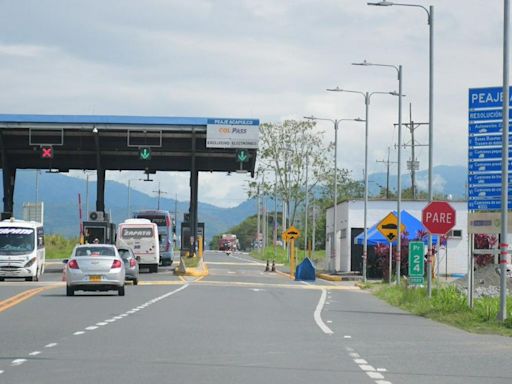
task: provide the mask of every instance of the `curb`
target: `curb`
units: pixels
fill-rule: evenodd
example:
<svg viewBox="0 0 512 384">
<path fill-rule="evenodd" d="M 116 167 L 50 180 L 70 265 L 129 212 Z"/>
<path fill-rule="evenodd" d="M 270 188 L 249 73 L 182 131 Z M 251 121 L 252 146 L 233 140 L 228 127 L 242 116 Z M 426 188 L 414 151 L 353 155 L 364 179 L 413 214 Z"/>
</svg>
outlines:
<svg viewBox="0 0 512 384">
<path fill-rule="evenodd" d="M 327 274 L 321 273 L 320 273 L 316 275 L 317 277 L 318 278 L 329 281 L 342 281 L 342 277 L 340 276 L 335 276 Z"/>
</svg>

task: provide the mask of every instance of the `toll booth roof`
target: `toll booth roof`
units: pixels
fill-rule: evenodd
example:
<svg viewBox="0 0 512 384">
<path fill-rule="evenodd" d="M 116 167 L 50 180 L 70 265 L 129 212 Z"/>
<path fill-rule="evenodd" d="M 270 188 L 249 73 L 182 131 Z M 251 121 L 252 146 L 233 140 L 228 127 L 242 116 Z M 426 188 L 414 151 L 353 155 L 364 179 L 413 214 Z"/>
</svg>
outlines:
<svg viewBox="0 0 512 384">
<path fill-rule="evenodd" d="M 251 124 L 259 127 L 259 120 L 240 118 L 179 117 L 149 116 L 77 115 L 0 114 L 0 149 L 2 153 L 0 160 L 2 168 L 19 169 L 52 169 L 64 172 L 71 169 L 140 170 L 150 173 L 158 171 L 190 171 L 193 164 L 196 171 L 223 171 L 227 172 L 243 170 L 254 174 L 257 148 L 247 148 L 248 160 L 242 164 L 236 161 L 237 148 L 211 148 L 206 142 L 208 125 L 220 122 L 227 124 Z M 145 150 L 142 156 L 140 150 Z"/>
</svg>

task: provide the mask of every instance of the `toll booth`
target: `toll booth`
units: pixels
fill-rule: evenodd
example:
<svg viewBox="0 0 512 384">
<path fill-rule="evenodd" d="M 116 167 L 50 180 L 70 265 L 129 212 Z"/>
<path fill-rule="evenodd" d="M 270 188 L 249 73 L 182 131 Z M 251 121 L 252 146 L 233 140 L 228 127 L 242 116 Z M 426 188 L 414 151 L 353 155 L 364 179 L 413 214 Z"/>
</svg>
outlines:
<svg viewBox="0 0 512 384">
<path fill-rule="evenodd" d="M 84 243 L 93 243 L 95 239 L 98 239 L 100 243 L 105 244 L 115 244 L 116 236 L 116 224 L 110 222 L 102 221 L 83 221 L 84 237 Z"/>
<path fill-rule="evenodd" d="M 181 253 L 180 251 L 181 256 L 189 256 L 190 247 L 191 243 L 191 238 L 192 236 L 189 222 L 182 222 L 181 225 Z M 202 243 L 203 251 L 205 248 L 204 223 L 198 223 L 197 234 L 199 238 L 199 235 L 202 239 Z"/>
</svg>

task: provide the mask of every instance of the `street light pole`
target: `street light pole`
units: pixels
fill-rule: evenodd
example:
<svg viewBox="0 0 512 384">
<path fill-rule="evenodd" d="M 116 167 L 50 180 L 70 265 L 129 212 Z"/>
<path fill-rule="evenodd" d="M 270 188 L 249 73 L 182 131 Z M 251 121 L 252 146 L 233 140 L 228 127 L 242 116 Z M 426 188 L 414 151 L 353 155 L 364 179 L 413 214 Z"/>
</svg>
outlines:
<svg viewBox="0 0 512 384">
<path fill-rule="evenodd" d="M 362 259 L 363 257 L 363 282 L 366 282 L 367 278 L 367 251 L 368 237 L 367 218 L 368 214 L 367 210 L 368 202 L 368 153 L 369 119 L 369 110 L 371 95 L 378 94 L 397 95 L 396 92 L 367 92 L 348 90 L 337 87 L 333 89 L 327 89 L 327 91 L 342 92 L 354 93 L 362 95 L 365 101 L 365 151 L 364 182 L 365 186 L 364 199 L 364 229 L 363 252 Z"/>
<path fill-rule="evenodd" d="M 401 194 L 402 190 L 401 185 L 401 151 L 402 141 L 401 143 L 402 135 L 402 84 L 402 65 L 397 65 L 369 63 L 365 60 L 361 63 L 353 63 L 353 65 L 370 66 L 376 66 L 394 68 L 397 72 L 397 76 L 399 84 L 398 101 L 398 136 L 397 175 L 397 235 L 396 258 L 396 271 L 397 275 L 396 280 L 398 286 L 400 284 L 401 266 Z"/>
<path fill-rule="evenodd" d="M 385 0 L 378 2 L 369 2 L 366 4 L 373 6 L 404 6 L 421 8 L 427 13 L 429 29 L 429 154 L 428 185 L 428 197 L 429 203 L 433 201 L 433 147 L 434 113 L 433 115 L 434 103 L 434 65 L 433 61 L 434 55 L 434 6 L 429 6 L 429 9 L 419 4 L 415 4 L 397 3 Z M 429 233 L 429 241 L 427 257 L 427 283 L 428 297 L 430 298 L 432 294 L 432 235 Z"/>
<path fill-rule="evenodd" d="M 338 170 L 337 164 L 338 142 L 338 133 L 339 123 L 342 121 L 355 121 L 360 122 L 365 121 L 359 118 L 351 119 L 338 119 L 320 118 L 312 116 L 305 116 L 304 118 L 309 120 L 318 121 L 329 121 L 333 123 L 335 134 L 335 138 L 334 142 L 335 146 L 334 151 L 334 210 L 333 221 L 334 219 L 333 227 L 334 259 L 336 259 L 338 255 L 337 242 L 337 209 L 338 193 L 337 188 L 338 180 L 337 182 Z M 334 272 L 336 267 L 334 262 Z"/>
</svg>

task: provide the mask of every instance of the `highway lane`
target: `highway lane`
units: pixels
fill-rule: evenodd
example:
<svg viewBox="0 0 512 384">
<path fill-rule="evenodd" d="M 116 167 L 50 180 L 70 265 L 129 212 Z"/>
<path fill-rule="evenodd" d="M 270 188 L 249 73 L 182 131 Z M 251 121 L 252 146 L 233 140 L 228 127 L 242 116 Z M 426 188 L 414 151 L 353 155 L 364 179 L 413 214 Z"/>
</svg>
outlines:
<svg viewBox="0 0 512 384">
<path fill-rule="evenodd" d="M 427 383 L 509 383 L 512 379 L 512 370 L 507 366 L 512 346 L 509 338 L 473 335 L 404 313 L 345 283 L 317 282 L 310 284 L 292 281 L 284 275 L 263 272 L 265 266 L 243 254 L 229 256 L 209 251 L 205 256 L 211 275 L 204 279 L 175 277 L 164 268 L 159 274 L 142 274 L 142 280 L 152 285 L 128 286 L 126 296 L 85 294 L 66 298 L 63 286 L 48 290 L 5 311 L 0 313 L 0 372 L 0 383 L 89 383 L 93 381 L 117 383 L 161 382 L 210 383 L 260 383 L 264 382 L 297 383 Z M 49 274 L 44 278 L 59 280 Z"/>
</svg>

